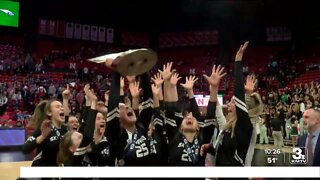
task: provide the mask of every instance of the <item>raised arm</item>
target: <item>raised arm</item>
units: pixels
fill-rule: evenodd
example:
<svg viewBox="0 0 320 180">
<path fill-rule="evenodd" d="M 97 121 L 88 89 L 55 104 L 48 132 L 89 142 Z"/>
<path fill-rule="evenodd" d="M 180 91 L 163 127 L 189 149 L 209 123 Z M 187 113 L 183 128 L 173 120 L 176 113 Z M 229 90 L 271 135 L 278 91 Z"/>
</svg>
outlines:
<svg viewBox="0 0 320 180">
<path fill-rule="evenodd" d="M 227 73 L 223 73 L 224 69 L 224 68 L 219 65 L 218 66 L 214 65 L 210 76 L 204 75 L 204 77 L 207 81 L 209 85 L 210 91 L 210 97 L 209 102 L 207 108 L 207 114 L 206 119 L 215 119 L 216 115 L 216 105 L 218 100 L 217 98 L 219 85 L 220 81 L 226 74 Z"/>
<path fill-rule="evenodd" d="M 118 137 L 117 137 L 120 130 L 119 117 L 119 112 L 120 92 L 120 74 L 116 72 L 113 72 L 112 77 L 112 82 L 109 97 L 108 106 L 107 123 L 106 130 L 105 132 L 106 136 L 112 145 L 115 141 L 116 141 Z"/>
<path fill-rule="evenodd" d="M 71 97 L 70 88 L 68 83 L 66 89 L 62 92 L 63 100 L 64 115 L 65 117 L 70 115 L 69 101 Z M 64 118 L 67 119 L 68 121 L 68 118 Z M 69 122 L 64 122 L 67 123 Z"/>
<path fill-rule="evenodd" d="M 84 128 L 86 123 L 87 118 L 89 109 L 91 108 L 91 103 L 92 105 L 90 98 L 89 99 L 88 95 L 90 91 L 90 86 L 91 85 L 87 84 L 84 86 L 85 100 L 85 107 L 83 111 L 82 112 L 81 117 L 80 121 L 81 119 L 81 125 L 79 129 L 79 132 L 84 132 Z"/>
<path fill-rule="evenodd" d="M 164 122 L 161 117 L 160 115 L 160 111 L 159 106 L 160 108 L 159 99 L 159 95 L 160 91 L 156 84 L 152 84 L 153 100 L 153 121 L 154 129 L 157 134 L 162 137 L 163 135 L 164 126 Z"/>
<path fill-rule="evenodd" d="M 163 70 L 161 71 L 160 71 L 162 78 L 163 76 L 164 84 L 164 90 L 163 88 L 165 105 L 164 104 L 165 110 L 165 128 L 166 134 L 169 140 L 169 143 L 174 137 L 175 133 L 179 132 L 178 131 L 178 125 L 179 127 L 182 121 L 182 115 L 179 108 L 178 107 L 178 102 L 177 91 L 176 87 L 173 86 L 170 81 L 173 72 L 171 70 L 172 66 L 172 62 L 170 62 L 163 66 Z M 175 78 L 173 82 L 178 78 Z"/>
<path fill-rule="evenodd" d="M 235 136 L 237 144 L 237 149 L 236 153 L 242 160 L 244 164 L 246 157 L 250 142 L 253 129 L 253 127 L 249 117 L 247 107 L 245 102 L 245 98 L 244 79 L 242 70 L 242 65 L 241 61 L 242 61 L 243 54 L 247 47 L 249 42 L 246 42 L 245 44 L 241 46 L 237 53 L 235 61 L 234 74 L 235 78 L 234 97 L 235 104 L 237 117 L 237 120 L 235 128 Z"/>
<path fill-rule="evenodd" d="M 97 96 L 94 94 L 93 90 L 89 90 L 88 95 L 88 100 L 89 98 L 91 102 L 91 106 L 89 110 L 88 111 L 87 117 L 83 132 L 82 131 L 83 137 L 79 146 L 73 154 L 73 163 L 78 165 L 82 163 L 84 156 L 87 151 L 87 148 L 90 143 L 94 141 L 93 140 L 95 125 L 96 116 L 98 112 L 96 109 L 97 100 Z"/>
<path fill-rule="evenodd" d="M 242 63 L 241 63 L 244 51 L 245 51 L 249 43 L 250 42 L 247 42 L 243 45 L 242 45 L 237 53 L 235 62 L 234 73 L 235 79 L 234 98 L 236 107 L 237 119 L 237 124 L 235 124 L 239 127 L 242 127 L 241 130 L 242 131 L 249 133 L 251 137 L 251 132 L 252 126 L 248 113 L 247 107 L 245 102 L 245 98 L 244 79 L 242 69 Z"/>
<path fill-rule="evenodd" d="M 133 110 L 138 111 L 139 109 L 139 105 L 140 95 L 141 91 L 140 84 L 138 81 L 134 81 L 136 82 L 130 83 L 129 88 L 132 98 L 132 106 Z"/>
<path fill-rule="evenodd" d="M 251 95 L 254 91 L 255 84 L 254 79 L 254 77 L 250 75 L 248 76 L 247 77 L 245 85 L 245 101 L 247 105 L 250 105 L 252 103 L 251 100 L 250 95 L 251 97 Z"/>
<path fill-rule="evenodd" d="M 148 129 L 150 122 L 152 118 L 153 110 L 153 94 L 151 84 L 150 82 L 151 80 L 149 76 L 149 73 L 143 73 L 140 78 L 140 82 L 142 90 L 143 97 L 142 98 L 142 102 L 139 107 L 139 112 L 140 110 L 139 117 L 139 121 L 141 122 L 145 129 Z"/>
<path fill-rule="evenodd" d="M 161 107 L 164 99 L 163 98 L 163 93 L 162 86 L 164 81 L 163 78 L 162 78 L 160 73 L 157 73 L 157 75 L 156 73 L 152 79 L 152 82 L 153 80 L 155 86 L 156 86 L 158 90 L 157 91 L 157 98 L 159 102 L 159 106 Z M 154 97 L 155 95 L 153 92 L 153 98 L 156 98 Z"/>
<path fill-rule="evenodd" d="M 175 85 L 171 84 L 171 78 L 173 74 L 172 67 L 172 62 L 166 63 L 168 64 L 163 65 L 163 71 L 159 70 L 164 81 L 164 101 L 167 102 L 174 102 L 178 101 L 178 98 L 176 84 Z M 173 80 L 175 80 L 174 78 Z"/>
<path fill-rule="evenodd" d="M 193 89 L 194 83 L 199 79 L 194 76 L 188 76 L 190 77 L 186 77 L 186 81 L 183 85 L 182 83 L 181 85 L 187 92 L 190 104 L 191 111 L 193 115 L 197 120 L 199 122 L 203 122 L 204 120 L 201 116 L 199 109 L 199 108 L 195 99 Z"/>
<path fill-rule="evenodd" d="M 91 103 L 91 108 L 89 109 L 87 118 L 86 123 L 83 134 L 89 138 L 89 140 L 92 140 L 95 127 L 95 121 L 97 113 L 98 112 L 96 108 L 97 106 L 97 101 L 98 99 L 96 95 L 95 95 L 93 90 L 91 90 L 90 92 L 89 90 L 88 98 L 90 99 Z"/>
<path fill-rule="evenodd" d="M 223 129 L 223 127 L 224 127 L 226 123 L 226 119 L 223 113 L 222 106 L 218 103 L 220 102 L 217 102 L 216 111 L 216 116 L 219 130 Z"/>
<path fill-rule="evenodd" d="M 217 99 L 219 84 L 222 78 L 227 74 L 223 72 L 224 68 L 219 65 L 219 66 L 214 65 L 210 76 L 204 75 L 203 75 L 207 82 L 208 82 L 210 90 L 210 97 L 209 102 L 207 108 L 207 113 L 206 118 L 204 122 L 204 143 L 208 143 L 210 142 L 213 135 L 216 119 L 215 121 L 216 115 L 216 108 L 218 99 Z"/>
</svg>

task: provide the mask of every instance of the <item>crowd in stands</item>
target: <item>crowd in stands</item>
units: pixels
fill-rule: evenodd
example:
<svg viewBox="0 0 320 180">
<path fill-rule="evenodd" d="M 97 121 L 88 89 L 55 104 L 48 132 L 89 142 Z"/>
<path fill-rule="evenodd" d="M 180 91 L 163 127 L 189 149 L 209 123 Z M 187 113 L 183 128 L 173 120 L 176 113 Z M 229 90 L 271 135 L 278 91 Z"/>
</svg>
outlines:
<svg viewBox="0 0 320 180">
<path fill-rule="evenodd" d="M 1 78 L 0 87 L 0 126 L 5 127 L 25 127 L 27 124 L 37 103 L 44 99 L 53 98 L 63 100 L 61 95 L 67 84 L 69 84 L 72 92 L 71 105 L 71 110 L 77 118 L 80 116 L 79 111 L 83 106 L 84 102 L 84 94 L 83 89 L 85 84 L 89 82 L 98 94 L 99 97 L 104 97 L 104 92 L 108 91 L 110 86 L 110 77 L 105 73 L 106 69 L 98 67 L 85 61 L 86 58 L 96 56 L 102 49 L 82 48 L 78 51 L 71 52 L 60 50 L 53 50 L 36 59 L 29 54 L 25 55 L 21 47 L 17 46 L 1 44 L 0 47 L 0 74 Z M 262 133 L 265 132 L 267 137 L 272 137 L 272 121 L 277 118 L 281 119 L 283 130 L 283 138 L 292 140 L 292 144 L 296 144 L 295 136 L 304 134 L 304 130 L 301 118 L 304 111 L 309 108 L 315 106 L 319 106 L 319 79 L 305 84 L 299 84 L 289 88 L 287 85 L 302 73 L 307 71 L 320 69 L 319 64 L 313 63 L 302 66 L 304 59 L 298 60 L 294 59 L 292 63 L 289 63 L 289 59 L 277 58 L 271 57 L 266 65 L 259 68 L 255 67 L 255 75 L 258 80 L 258 85 L 264 105 L 264 112 L 260 119 L 263 119 L 259 125 L 259 131 L 262 138 Z M 232 69 L 230 69 L 229 78 L 225 78 L 220 84 L 219 91 L 224 94 L 233 91 L 232 80 Z M 200 80 L 194 84 L 195 93 L 205 94 L 209 93 L 203 89 L 209 89 L 205 80 L 202 76 L 198 76 Z M 192 68 L 184 75 L 209 73 L 206 68 L 201 68 L 201 73 Z M 204 63 L 211 67 L 215 58 L 208 54 L 204 59 Z M 243 66 L 243 70 L 245 74 L 252 74 L 252 66 Z M 188 98 L 183 88 L 178 88 L 180 98 Z M 187 65 L 191 63 L 177 63 L 178 68 L 184 64 Z M 226 96 L 225 100 L 229 101 L 230 97 Z M 260 143 L 265 142 L 260 139 Z"/>
<path fill-rule="evenodd" d="M 308 109 L 315 107 L 319 107 L 320 98 L 320 85 L 319 81 L 303 84 L 295 85 L 291 88 L 286 87 L 282 89 L 274 90 L 267 92 L 262 98 L 264 105 L 264 113 L 262 117 L 263 121 L 260 122 L 260 132 L 266 132 L 268 137 L 272 137 L 272 122 L 278 119 L 280 120 L 282 127 L 282 133 L 284 138 L 293 141 L 291 142 L 294 146 L 296 143 L 296 137 L 304 134 L 306 131 L 305 125 L 302 122 L 302 116 L 304 112 Z M 260 142 L 261 143 L 265 142 L 262 139 Z"/>
</svg>

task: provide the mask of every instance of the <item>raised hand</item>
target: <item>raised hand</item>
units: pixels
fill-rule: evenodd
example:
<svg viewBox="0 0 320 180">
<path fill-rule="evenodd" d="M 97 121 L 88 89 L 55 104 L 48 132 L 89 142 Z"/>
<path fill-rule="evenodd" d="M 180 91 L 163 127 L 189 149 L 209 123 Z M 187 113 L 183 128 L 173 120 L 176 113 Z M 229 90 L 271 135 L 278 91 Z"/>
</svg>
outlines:
<svg viewBox="0 0 320 180">
<path fill-rule="evenodd" d="M 52 121 L 50 120 L 44 120 L 41 125 L 41 134 L 43 137 L 47 137 L 51 132 L 52 125 Z"/>
<path fill-rule="evenodd" d="M 104 102 L 100 101 L 98 103 L 97 101 L 96 110 L 97 110 L 102 113 L 107 113 L 108 111 L 108 109 L 106 107 Z"/>
<path fill-rule="evenodd" d="M 84 87 L 84 91 L 86 95 L 87 95 L 87 94 L 90 90 L 90 84 L 86 84 Z"/>
<path fill-rule="evenodd" d="M 161 75 L 164 80 L 169 80 L 169 79 L 171 76 L 173 72 L 171 71 L 172 67 L 172 62 L 168 62 L 168 63 L 163 65 L 163 70 L 161 71 L 160 69 L 159 71 Z"/>
<path fill-rule="evenodd" d="M 152 86 L 152 91 L 154 96 L 158 96 L 160 92 L 160 91 L 157 85 L 156 84 L 152 84 L 151 88 Z"/>
<path fill-rule="evenodd" d="M 120 89 L 124 89 L 125 83 L 124 82 L 124 78 L 122 76 L 120 79 Z"/>
<path fill-rule="evenodd" d="M 160 87 L 163 83 L 164 80 L 163 79 L 161 76 L 161 73 L 158 73 L 156 74 L 151 78 L 154 83 L 157 87 Z"/>
<path fill-rule="evenodd" d="M 237 52 L 236 56 L 235 61 L 242 61 L 243 55 L 248 46 L 249 42 L 250 41 L 246 41 L 245 44 L 241 45 L 238 51 Z"/>
<path fill-rule="evenodd" d="M 69 85 L 68 83 L 66 88 L 62 93 L 63 99 L 68 100 L 71 98 L 71 94 Z"/>
<path fill-rule="evenodd" d="M 250 94 L 253 93 L 255 87 L 257 83 L 257 79 L 254 79 L 256 78 L 252 75 L 248 75 L 250 76 L 247 76 L 245 87 L 245 91 Z"/>
<path fill-rule="evenodd" d="M 139 97 L 141 90 L 139 83 L 140 85 L 140 83 L 136 81 L 132 83 L 129 85 L 130 92 L 133 98 L 135 98 Z"/>
<path fill-rule="evenodd" d="M 192 90 L 194 85 L 194 83 L 199 79 L 195 76 L 188 76 L 190 77 L 186 77 L 186 82 L 183 84 L 180 85 L 186 90 Z"/>
<path fill-rule="evenodd" d="M 129 83 L 131 83 L 135 82 L 136 78 L 137 77 L 133 75 L 131 76 L 127 75 L 129 76 L 126 76 L 127 79 Z"/>
<path fill-rule="evenodd" d="M 106 91 L 104 95 L 105 103 L 106 106 L 109 100 L 109 91 Z"/>
<path fill-rule="evenodd" d="M 119 103 L 119 116 L 120 120 L 125 121 L 129 119 L 128 115 L 127 114 L 127 106 L 125 104 L 121 103 Z"/>
<path fill-rule="evenodd" d="M 92 90 L 89 90 L 87 96 L 88 98 L 91 102 L 94 101 L 96 102 L 98 99 L 94 92 L 93 88 Z"/>
<path fill-rule="evenodd" d="M 216 65 L 214 65 L 210 77 L 205 74 L 203 75 L 204 77 L 207 81 L 211 87 L 218 87 L 221 79 L 223 77 L 227 74 L 225 73 L 223 73 L 224 68 L 219 65 L 218 66 L 217 68 Z"/>
<path fill-rule="evenodd" d="M 177 83 L 181 78 L 178 73 L 174 73 L 171 78 L 170 81 L 171 84 L 175 86 Z"/>
</svg>

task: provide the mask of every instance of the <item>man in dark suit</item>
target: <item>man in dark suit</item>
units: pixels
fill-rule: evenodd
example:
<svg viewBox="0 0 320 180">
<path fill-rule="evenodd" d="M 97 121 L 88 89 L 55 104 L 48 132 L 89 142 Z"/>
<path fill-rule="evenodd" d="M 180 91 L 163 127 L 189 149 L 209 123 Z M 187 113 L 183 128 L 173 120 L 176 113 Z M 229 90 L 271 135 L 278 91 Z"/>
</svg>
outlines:
<svg viewBox="0 0 320 180">
<path fill-rule="evenodd" d="M 24 106 L 25 110 L 29 110 L 28 111 L 30 110 L 30 105 L 29 107 L 30 101 L 30 92 L 27 86 L 24 86 L 21 92 L 22 97 L 24 102 Z"/>
<path fill-rule="evenodd" d="M 304 112 L 303 117 L 303 124 L 305 124 L 307 128 L 308 133 L 302 136 L 298 139 L 298 147 L 305 147 L 307 150 L 306 154 L 308 158 L 308 166 L 320 166 L 320 137 L 319 139 L 320 133 L 320 113 L 319 109 L 309 109 Z"/>
</svg>

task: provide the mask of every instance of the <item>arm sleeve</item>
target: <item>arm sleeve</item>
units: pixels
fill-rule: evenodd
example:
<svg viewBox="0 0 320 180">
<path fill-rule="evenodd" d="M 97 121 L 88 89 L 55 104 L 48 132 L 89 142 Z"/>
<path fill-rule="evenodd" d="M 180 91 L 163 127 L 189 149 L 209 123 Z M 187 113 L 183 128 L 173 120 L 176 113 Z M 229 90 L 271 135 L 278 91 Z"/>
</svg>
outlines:
<svg viewBox="0 0 320 180">
<path fill-rule="evenodd" d="M 120 103 L 125 103 L 125 97 L 126 96 L 122 95 L 120 97 Z"/>
<path fill-rule="evenodd" d="M 120 74 L 116 72 L 113 72 L 112 78 L 112 82 L 110 90 L 110 94 L 108 104 L 108 111 L 109 109 L 107 116 L 107 125 L 105 133 L 107 138 L 110 142 L 112 144 L 117 138 L 119 131 L 120 133 L 119 114 L 119 108 L 118 108 L 120 100 Z"/>
<path fill-rule="evenodd" d="M 226 122 L 226 119 L 224 115 L 222 110 L 222 106 L 218 105 L 217 104 L 216 111 L 216 116 L 218 124 L 219 127 L 217 128 L 221 129 L 225 126 Z"/>
<path fill-rule="evenodd" d="M 82 110 L 81 112 L 80 121 L 80 125 L 79 132 L 84 132 L 84 129 L 86 121 L 88 115 L 88 111 L 90 108 L 89 106 L 85 106 Z"/>
<path fill-rule="evenodd" d="M 215 116 L 216 106 L 216 102 L 211 102 L 209 101 L 207 109 L 207 113 L 206 118 L 203 123 L 203 128 L 202 126 L 201 131 L 203 138 L 204 143 L 210 143 L 211 139 L 212 138 L 215 127 Z"/>
<path fill-rule="evenodd" d="M 215 150 L 212 143 L 211 145 L 210 143 L 210 145 L 206 152 L 214 156 L 216 153 L 215 154 Z"/>
<path fill-rule="evenodd" d="M 176 134 L 179 131 L 178 126 L 179 123 L 179 127 L 183 119 L 182 117 L 182 113 L 178 111 L 178 102 L 166 102 L 165 109 L 165 126 L 166 134 L 168 138 L 169 142 L 171 142 Z"/>
<path fill-rule="evenodd" d="M 163 100 L 159 100 L 160 108 L 160 110 L 164 110 L 164 108 L 165 104 Z"/>
<path fill-rule="evenodd" d="M 84 136 L 83 143 L 85 143 L 87 145 L 92 142 L 93 138 L 94 131 L 95 127 L 95 122 L 96 116 L 98 112 L 97 110 L 89 109 L 88 112 L 88 114 L 86 122 L 87 122 L 84 129 L 83 136 Z M 88 142 L 85 142 L 86 141 Z"/>
<path fill-rule="evenodd" d="M 253 131 L 253 127 L 249 117 L 247 107 L 245 101 L 244 79 L 242 71 L 242 65 L 240 61 L 236 61 L 238 62 L 235 62 L 235 70 L 234 72 L 235 78 L 234 99 L 236 108 L 237 120 L 235 130 L 235 136 L 237 144 L 236 156 L 244 163 L 251 139 L 252 131 Z"/>
<path fill-rule="evenodd" d="M 152 90 L 149 77 L 147 73 L 146 73 L 142 75 L 140 79 L 140 83 L 142 87 L 143 95 L 143 101 L 140 105 L 139 109 L 140 111 L 139 116 L 139 120 L 142 124 L 145 129 L 148 129 L 152 116 L 153 112 L 153 97 Z"/>
<path fill-rule="evenodd" d="M 193 115 L 197 120 L 199 122 L 203 122 L 204 120 L 205 119 L 201 118 L 201 116 L 198 105 L 197 104 L 196 100 L 194 97 L 190 99 L 189 98 L 191 111 Z"/>
<path fill-rule="evenodd" d="M 110 148 L 110 166 L 114 166 L 115 164 L 115 159 L 118 152 L 117 153 L 118 150 L 116 142 L 117 142 L 120 131 L 119 115 L 119 111 L 120 93 L 120 74 L 116 72 L 113 72 L 112 77 L 112 82 L 110 90 L 110 94 L 108 104 L 107 125 L 105 132 L 105 136 L 106 136 L 109 142 Z"/>
<path fill-rule="evenodd" d="M 91 109 L 89 109 L 85 127 L 84 126 L 83 138 L 80 144 L 80 145 L 73 154 L 73 165 L 78 166 L 76 165 L 81 165 L 84 158 L 87 153 L 87 149 L 89 144 L 93 141 L 93 137 L 95 126 L 95 119 L 98 111 Z"/>
<path fill-rule="evenodd" d="M 160 136 L 164 135 L 163 134 L 164 124 L 164 122 L 160 115 L 160 110 L 159 108 L 155 108 L 153 111 L 153 115 L 154 115 L 153 121 L 155 129 L 155 132 Z"/>
<path fill-rule="evenodd" d="M 41 131 L 38 127 L 38 129 L 36 129 L 28 139 L 27 139 L 22 148 L 22 152 L 25 154 L 31 153 L 33 150 L 39 146 L 39 144 L 37 144 L 36 139 L 38 137 L 41 135 Z"/>
</svg>

